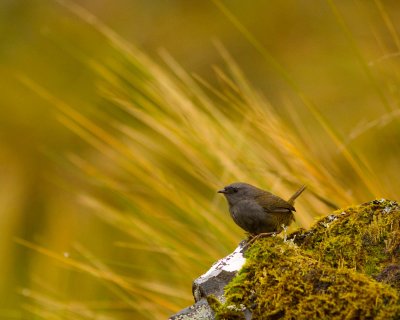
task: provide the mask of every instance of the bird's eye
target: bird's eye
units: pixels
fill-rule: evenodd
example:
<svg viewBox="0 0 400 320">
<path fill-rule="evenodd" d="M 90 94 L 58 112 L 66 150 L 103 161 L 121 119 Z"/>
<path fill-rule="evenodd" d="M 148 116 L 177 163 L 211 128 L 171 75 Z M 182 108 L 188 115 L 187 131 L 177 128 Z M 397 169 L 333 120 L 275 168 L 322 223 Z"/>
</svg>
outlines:
<svg viewBox="0 0 400 320">
<path fill-rule="evenodd" d="M 234 193 L 238 192 L 239 189 L 235 187 L 233 187 L 232 190 Z"/>
</svg>

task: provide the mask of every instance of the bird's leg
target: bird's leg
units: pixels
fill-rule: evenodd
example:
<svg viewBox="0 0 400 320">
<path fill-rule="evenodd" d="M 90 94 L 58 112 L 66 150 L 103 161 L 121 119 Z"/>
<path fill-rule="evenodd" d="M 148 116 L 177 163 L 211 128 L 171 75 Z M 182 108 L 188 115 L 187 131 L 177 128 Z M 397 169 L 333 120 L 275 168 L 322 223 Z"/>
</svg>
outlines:
<svg viewBox="0 0 400 320">
<path fill-rule="evenodd" d="M 258 239 L 261 238 L 274 235 L 275 234 L 277 233 L 275 232 L 269 232 L 267 233 L 261 233 L 256 235 L 252 235 L 252 237 L 246 244 L 244 248 L 247 248 L 248 247 Z"/>
<path fill-rule="evenodd" d="M 247 236 L 245 241 L 246 241 L 242 248 L 242 250 L 246 249 L 251 242 L 252 244 L 254 237 L 255 239 L 256 235 L 249 232 L 246 232 L 246 236 Z"/>
<path fill-rule="evenodd" d="M 249 232 L 246 232 L 246 235 L 248 239 L 249 240 L 253 239 L 255 236 L 256 235 Z"/>
</svg>

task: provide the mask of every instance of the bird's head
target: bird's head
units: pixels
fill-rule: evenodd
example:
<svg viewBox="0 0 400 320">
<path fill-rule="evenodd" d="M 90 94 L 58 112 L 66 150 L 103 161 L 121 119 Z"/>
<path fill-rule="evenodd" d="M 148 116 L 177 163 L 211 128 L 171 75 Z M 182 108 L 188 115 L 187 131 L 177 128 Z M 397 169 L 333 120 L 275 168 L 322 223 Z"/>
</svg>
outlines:
<svg viewBox="0 0 400 320">
<path fill-rule="evenodd" d="M 260 189 L 249 184 L 241 182 L 236 182 L 229 185 L 218 191 L 218 193 L 223 193 L 226 198 L 229 204 L 232 205 L 242 200 L 253 199 L 263 191 Z"/>
</svg>

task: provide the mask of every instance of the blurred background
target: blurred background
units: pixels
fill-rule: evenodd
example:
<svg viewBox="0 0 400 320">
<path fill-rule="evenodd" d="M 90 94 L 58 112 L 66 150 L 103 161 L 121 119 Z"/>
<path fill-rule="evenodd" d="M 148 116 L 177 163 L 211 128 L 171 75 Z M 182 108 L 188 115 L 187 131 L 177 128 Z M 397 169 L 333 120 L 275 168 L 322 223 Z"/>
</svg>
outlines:
<svg viewBox="0 0 400 320">
<path fill-rule="evenodd" d="M 307 192 L 297 201 L 297 224 L 290 228 L 308 227 L 318 218 L 336 209 L 382 197 L 397 200 L 400 189 L 400 121 L 399 117 L 400 5 L 399 1 L 238 1 L 135 0 L 99 1 L 2 0 L 0 4 L 0 191 L 0 319 L 162 319 L 192 303 L 191 282 L 210 267 L 212 263 L 234 249 L 245 234 L 230 220 L 224 200 L 215 191 L 233 181 L 247 181 L 288 199 L 300 184 L 308 184 Z"/>
</svg>

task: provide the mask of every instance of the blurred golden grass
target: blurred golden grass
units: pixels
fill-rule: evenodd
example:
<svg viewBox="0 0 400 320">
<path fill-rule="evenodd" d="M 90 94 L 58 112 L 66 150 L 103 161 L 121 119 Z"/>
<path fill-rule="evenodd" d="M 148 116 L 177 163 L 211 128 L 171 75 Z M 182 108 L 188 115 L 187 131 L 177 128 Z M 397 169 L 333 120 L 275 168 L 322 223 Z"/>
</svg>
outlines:
<svg viewBox="0 0 400 320">
<path fill-rule="evenodd" d="M 220 86 L 216 87 L 197 75 L 188 74 L 165 50 L 160 52 L 162 61 L 158 64 L 124 40 L 83 9 L 68 2 L 58 1 L 99 33 L 111 52 L 105 61 L 89 60 L 79 52 L 72 53 L 90 69 L 99 85 L 99 94 L 105 99 L 93 115 L 87 115 L 77 106 L 67 103 L 25 74 L 18 75 L 19 80 L 42 99 L 57 108 L 57 119 L 88 145 L 90 151 L 82 154 L 76 151 L 66 155 L 64 166 L 70 166 L 80 182 L 58 181 L 62 188 L 72 194 L 80 207 L 98 217 L 110 230 L 106 235 L 102 227 L 85 229 L 92 239 L 98 239 L 98 244 L 70 244 L 71 253 L 57 253 L 46 244 L 56 240 L 58 230 L 48 239 L 37 244 L 21 239 L 16 242 L 57 264 L 56 270 L 69 281 L 78 283 L 64 295 L 59 295 L 55 285 L 38 280 L 39 284 L 20 291 L 27 301 L 23 308 L 39 319 L 111 319 L 122 318 L 161 319 L 191 303 L 190 282 L 206 270 L 211 262 L 223 256 L 237 244 L 244 234 L 230 221 L 224 201 L 214 192 L 231 181 L 246 181 L 287 197 L 301 184 L 308 184 L 308 190 L 298 201 L 297 224 L 307 228 L 316 216 L 327 213 L 333 208 L 340 207 L 385 194 L 381 178 L 371 167 L 371 163 L 347 140 L 342 138 L 336 129 L 339 124 L 330 123 L 326 118 L 277 62 L 273 62 L 282 76 L 292 84 L 292 89 L 301 97 L 299 105 L 285 104 L 286 117 L 252 86 L 221 44 L 216 43 L 216 47 L 225 62 L 224 66 L 214 68 Z M 92 277 L 108 292 L 99 294 L 94 286 L 93 301 L 78 301 L 73 292 L 89 285 L 83 280 L 87 274 Z M 214 1 L 266 58 L 269 54 L 219 1 Z M 108 248 L 108 259 L 99 256 L 96 252 L 101 245 Z M 317 123 L 320 135 L 311 135 L 308 123 Z M 358 132 L 375 128 L 374 122 L 358 128 Z M 42 266 L 46 271 L 47 261 L 27 271 L 34 273 Z M 350 181 L 354 181 L 353 188 L 357 186 L 357 192 L 348 192 Z M 330 1 L 332 9 L 340 21 L 340 15 Z M 382 117 L 394 118 L 395 114 L 388 113 Z M 301 115 L 305 104 L 309 112 Z M 310 122 L 304 123 L 303 117 L 308 117 Z M 390 107 L 390 113 L 398 110 Z"/>
<path fill-rule="evenodd" d="M 101 183 L 103 187 L 121 195 L 134 209 L 130 212 L 114 208 L 104 200 L 89 195 L 79 194 L 80 202 L 108 223 L 131 237 L 131 248 L 135 254 L 150 255 L 161 247 L 169 259 L 167 264 L 158 262 L 155 266 L 190 279 L 204 270 L 204 265 L 198 264 L 206 258 L 217 259 L 226 252 L 226 246 L 238 243 L 238 231 L 232 232 L 226 222 L 228 218 L 219 204 L 209 205 L 216 190 L 229 181 L 242 180 L 265 186 L 267 181 L 277 181 L 275 176 L 279 173 L 278 179 L 288 180 L 292 190 L 298 184 L 304 182 L 310 185 L 310 189 L 339 189 L 338 183 L 327 171 L 308 160 L 306 149 L 290 132 L 283 122 L 274 113 L 270 106 L 247 82 L 237 67 L 221 48 L 232 76 L 219 74 L 225 89 L 218 94 L 222 103 L 211 100 L 199 85 L 172 61 L 170 57 L 165 57 L 170 69 L 166 70 L 145 59 L 138 60 L 134 53 L 124 52 L 124 64 L 105 66 L 92 62 L 92 67 L 101 79 L 103 96 L 115 107 L 120 108 L 135 121 L 134 127 L 110 118 L 110 127 L 117 133 L 112 133 L 47 92 L 37 84 L 25 78 L 20 79 L 36 93 L 56 106 L 60 113 L 60 121 L 95 149 L 104 160 L 114 165 L 118 177 L 124 176 L 124 182 L 118 182 L 114 174 L 104 173 L 103 165 L 92 164 L 75 154 L 69 158 L 82 173 Z M 188 286 L 166 290 L 163 281 L 164 275 L 142 272 L 131 280 L 121 278 L 99 263 L 91 266 L 55 254 L 48 250 L 20 241 L 20 243 L 76 269 L 90 274 L 117 287 L 125 297 L 133 294 L 139 301 L 128 305 L 150 318 L 155 317 L 157 308 L 170 313 L 179 309 L 170 299 L 187 297 Z M 301 225 L 311 224 L 313 214 L 321 210 L 321 202 L 315 199 L 309 199 L 309 212 L 303 210 L 298 219 Z M 134 68 L 147 70 L 147 79 L 139 82 L 135 75 L 126 72 L 125 64 L 133 64 Z M 337 192 L 337 200 L 345 203 L 349 199 L 342 199 L 344 192 Z M 116 38 L 110 38 L 118 50 L 123 50 Z M 89 263 L 94 264 L 95 259 L 92 255 Z M 162 290 L 154 290 L 153 283 Z M 139 281 L 144 275 L 147 282 Z M 141 251 L 135 244 L 145 248 Z"/>
</svg>

